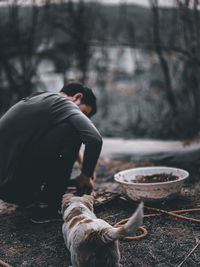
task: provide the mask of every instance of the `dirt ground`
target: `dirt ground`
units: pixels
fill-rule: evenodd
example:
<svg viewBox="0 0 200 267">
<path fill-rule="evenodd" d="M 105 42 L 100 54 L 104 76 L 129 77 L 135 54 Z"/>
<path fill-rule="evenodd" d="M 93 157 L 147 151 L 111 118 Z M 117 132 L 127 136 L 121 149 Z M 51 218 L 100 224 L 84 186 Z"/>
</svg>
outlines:
<svg viewBox="0 0 200 267">
<path fill-rule="evenodd" d="M 57 222 L 39 225 L 31 223 L 29 219 L 30 215 L 30 210 L 25 211 L 15 207 L 4 203 L 0 203 L 0 259 L 14 267 L 22 266 L 29 267 L 37 267 L 54 266 L 65 267 L 70 266 L 69 254 L 64 244 L 61 230 L 62 222 Z M 152 266 L 165 267 L 178 266 L 190 252 L 196 244 L 200 238 L 200 223 L 196 223 L 182 220 L 166 215 L 144 218 L 144 227 L 148 230 L 148 234 L 144 239 L 130 241 L 120 240 L 121 264 L 124 267 L 134 267 L 139 266 L 143 267 Z M 95 206 L 95 214 L 100 218 L 104 219 L 112 225 L 121 220 L 129 217 L 135 210 L 135 203 L 121 198 L 123 195 L 118 185 L 113 182 L 113 174 L 117 171 L 137 166 L 149 166 L 155 164 L 151 162 L 128 161 L 118 160 L 101 160 L 97 172 L 96 192 L 97 200 Z M 145 203 L 146 205 L 169 210 L 174 210 L 190 208 L 200 208 L 200 169 L 191 167 L 190 172 L 190 178 L 185 185 L 179 196 L 174 200 L 153 204 Z M 193 253 L 188 258 L 182 266 L 185 267 L 191 267 L 200 266 L 200 244 Z M 188 216 L 200 219 L 199 212 L 183 215 Z M 145 209 L 145 214 L 152 213 Z"/>
</svg>

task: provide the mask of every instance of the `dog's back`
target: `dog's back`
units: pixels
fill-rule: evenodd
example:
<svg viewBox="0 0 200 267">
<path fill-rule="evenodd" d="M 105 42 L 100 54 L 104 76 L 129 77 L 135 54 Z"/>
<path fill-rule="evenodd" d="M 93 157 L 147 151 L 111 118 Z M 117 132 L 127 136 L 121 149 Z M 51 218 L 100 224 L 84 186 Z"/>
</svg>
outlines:
<svg viewBox="0 0 200 267">
<path fill-rule="evenodd" d="M 134 234 L 138 227 L 142 224 L 143 214 L 143 204 L 140 204 L 136 211 L 130 219 L 125 225 L 118 228 L 113 227 L 103 220 L 97 218 L 91 210 L 91 200 L 89 204 L 87 202 L 90 197 L 88 195 L 85 202 L 84 197 L 80 198 L 74 197 L 68 207 L 64 212 L 64 218 L 65 222 L 63 225 L 63 233 L 66 245 L 70 251 L 71 255 L 71 260 L 74 267 L 119 267 L 120 257 L 118 246 L 118 239 L 130 234 Z M 74 204 L 77 200 L 77 205 L 72 204 L 74 200 Z"/>
</svg>

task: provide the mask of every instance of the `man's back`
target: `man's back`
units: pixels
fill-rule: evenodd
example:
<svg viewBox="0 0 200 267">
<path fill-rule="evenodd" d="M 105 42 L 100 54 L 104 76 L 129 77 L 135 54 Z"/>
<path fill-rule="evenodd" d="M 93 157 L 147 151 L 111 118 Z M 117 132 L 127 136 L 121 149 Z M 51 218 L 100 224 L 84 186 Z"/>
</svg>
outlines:
<svg viewBox="0 0 200 267">
<path fill-rule="evenodd" d="M 12 179 L 21 156 L 26 146 L 34 147 L 34 143 L 52 127 L 66 119 L 73 114 L 79 114 L 80 112 L 77 106 L 73 102 L 58 94 L 46 93 L 39 94 L 28 97 L 22 100 L 12 107 L 0 120 L 0 185 L 1 185 Z"/>
</svg>

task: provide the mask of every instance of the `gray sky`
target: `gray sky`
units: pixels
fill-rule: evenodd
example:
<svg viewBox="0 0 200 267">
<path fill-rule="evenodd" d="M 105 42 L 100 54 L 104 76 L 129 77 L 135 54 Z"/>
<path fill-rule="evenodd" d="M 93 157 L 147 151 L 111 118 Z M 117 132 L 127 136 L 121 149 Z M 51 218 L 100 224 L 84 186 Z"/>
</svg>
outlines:
<svg viewBox="0 0 200 267">
<path fill-rule="evenodd" d="M 110 3 L 116 4 L 123 3 L 131 3 L 139 5 L 148 6 L 149 6 L 148 1 L 149 0 L 96 0 L 97 2 Z M 160 6 L 164 6 L 168 7 L 173 5 L 174 1 L 175 0 L 158 0 Z M 29 4 L 33 2 L 33 0 L 18 0 L 18 3 L 23 4 Z M 15 0 L 0 0 L 0 4 L 11 3 L 15 2 Z M 44 3 L 44 0 L 35 0 L 34 2 L 39 4 Z M 59 2 L 59 0 L 52 0 L 52 2 Z M 78 0 L 74 0 L 76 1 Z"/>
<path fill-rule="evenodd" d="M 149 1 L 147 0 L 99 0 L 99 2 L 110 3 L 131 3 L 139 5 L 148 6 L 149 6 Z M 175 0 L 158 0 L 158 2 L 160 6 L 164 6 L 168 7 L 173 5 L 174 1 Z"/>
</svg>

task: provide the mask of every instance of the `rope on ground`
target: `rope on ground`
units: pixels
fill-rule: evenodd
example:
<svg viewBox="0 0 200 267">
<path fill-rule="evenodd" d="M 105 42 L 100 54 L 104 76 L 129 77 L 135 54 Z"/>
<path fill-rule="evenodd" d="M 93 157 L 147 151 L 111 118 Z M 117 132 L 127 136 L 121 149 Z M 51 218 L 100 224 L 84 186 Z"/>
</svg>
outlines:
<svg viewBox="0 0 200 267">
<path fill-rule="evenodd" d="M 189 221 L 194 222 L 200 223 L 200 219 L 197 219 L 185 216 L 179 215 L 179 213 L 194 212 L 200 211 L 200 208 L 192 209 L 177 210 L 173 211 L 168 211 L 161 209 L 151 207 L 147 206 L 144 206 L 145 209 L 152 210 L 159 212 L 161 213 L 152 214 L 148 214 L 144 215 L 144 218 L 151 217 L 160 216 L 164 214 L 165 214 L 181 219 Z M 132 240 L 144 238 L 147 235 L 148 231 L 143 227 L 139 227 L 138 229 L 144 232 L 143 233 L 143 234 L 136 236 L 128 236 L 123 239 L 129 240 Z M 128 219 L 124 219 L 115 224 L 114 227 L 119 227 L 123 225 L 131 218 L 126 218 Z"/>
<path fill-rule="evenodd" d="M 147 232 L 146 228 L 145 228 L 141 226 L 137 228 L 142 231 L 143 231 L 143 234 L 136 236 L 132 236 L 134 237 L 130 236 L 130 237 L 128 236 L 123 238 L 126 240 L 142 239 L 143 238 L 147 235 L 148 232 Z M 117 228 L 121 226 L 129 220 L 129 218 L 122 220 L 114 225 L 114 227 L 118 227 Z"/>
<path fill-rule="evenodd" d="M 12 267 L 12 266 L 6 263 L 2 260 L 0 258 L 0 266 L 8 267 Z"/>
<path fill-rule="evenodd" d="M 200 219 L 197 219 L 193 218 L 180 215 L 177 214 L 179 213 L 193 212 L 200 211 L 200 208 L 196 209 L 189 209 L 181 210 L 171 211 L 167 211 L 162 209 L 154 208 L 148 206 L 144 206 L 144 208 L 151 210 L 154 210 L 165 214 L 179 218 L 179 219 L 188 220 L 188 221 L 200 223 Z"/>
</svg>

